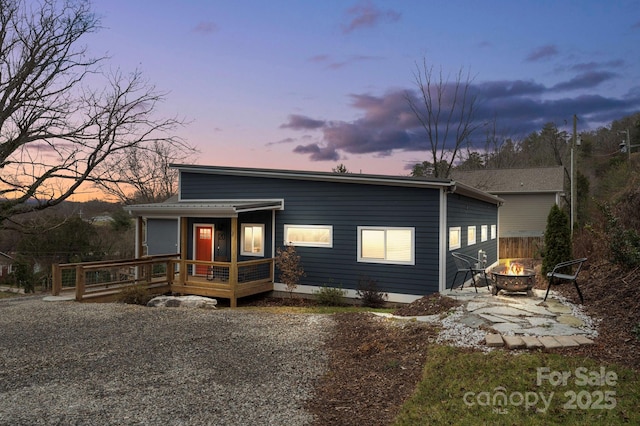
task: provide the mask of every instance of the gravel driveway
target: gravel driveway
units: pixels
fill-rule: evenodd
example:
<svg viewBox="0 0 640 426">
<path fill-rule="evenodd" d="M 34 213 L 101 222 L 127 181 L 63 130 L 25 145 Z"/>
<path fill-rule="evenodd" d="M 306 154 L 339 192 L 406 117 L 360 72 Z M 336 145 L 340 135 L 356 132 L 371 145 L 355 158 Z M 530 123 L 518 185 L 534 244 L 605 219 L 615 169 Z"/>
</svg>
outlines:
<svg viewBox="0 0 640 426">
<path fill-rule="evenodd" d="M 325 372 L 327 359 L 321 344 L 329 335 L 334 322 L 329 316 L 300 314 L 294 315 L 246 311 L 173 308 L 154 308 L 117 304 L 81 304 L 74 302 L 45 302 L 39 297 L 0 299 L 0 425 L 88 424 L 217 425 L 299 425 L 311 423 L 312 418 L 302 407 L 311 394 L 315 379 Z"/>
</svg>

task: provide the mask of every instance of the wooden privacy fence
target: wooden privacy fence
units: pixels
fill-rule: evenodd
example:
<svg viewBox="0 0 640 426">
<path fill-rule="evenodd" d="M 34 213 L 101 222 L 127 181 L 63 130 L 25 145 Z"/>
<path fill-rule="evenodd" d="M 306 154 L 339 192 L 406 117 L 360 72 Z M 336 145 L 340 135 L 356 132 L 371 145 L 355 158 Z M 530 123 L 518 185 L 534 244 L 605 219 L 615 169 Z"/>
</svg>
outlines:
<svg viewBox="0 0 640 426">
<path fill-rule="evenodd" d="M 532 258 L 539 257 L 541 251 L 544 246 L 544 237 L 501 237 L 499 243 L 499 259 L 518 258 Z"/>
<path fill-rule="evenodd" d="M 237 298 L 273 290 L 274 272 L 274 263 L 273 258 L 238 262 L 212 262 L 180 259 L 178 254 L 172 254 L 136 259 L 53 265 L 53 274 L 52 295 L 57 295 L 73 293 L 77 301 L 113 301 L 126 289 L 136 286 L 144 286 L 151 294 L 175 293 L 225 298 L 229 299 L 232 307 L 236 306 Z"/>
</svg>

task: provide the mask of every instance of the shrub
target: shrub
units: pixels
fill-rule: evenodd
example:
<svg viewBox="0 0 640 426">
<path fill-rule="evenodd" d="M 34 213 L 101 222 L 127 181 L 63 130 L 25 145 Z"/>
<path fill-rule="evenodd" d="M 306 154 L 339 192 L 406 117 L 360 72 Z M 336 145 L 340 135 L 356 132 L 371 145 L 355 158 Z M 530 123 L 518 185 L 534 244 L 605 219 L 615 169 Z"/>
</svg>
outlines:
<svg viewBox="0 0 640 426">
<path fill-rule="evenodd" d="M 605 218 L 605 232 L 609 239 L 609 243 L 610 257 L 611 261 L 625 268 L 630 269 L 640 265 L 640 236 L 636 230 L 631 228 L 626 228 L 619 218 L 612 213 L 611 209 L 606 203 L 599 206 Z"/>
<path fill-rule="evenodd" d="M 332 287 L 322 286 L 321 289 L 314 293 L 317 301 L 320 305 L 327 306 L 341 306 L 345 304 L 343 299 L 347 293 L 340 288 L 336 288 Z"/>
<path fill-rule="evenodd" d="M 368 277 L 364 276 L 359 279 L 357 294 L 362 301 L 362 305 L 367 307 L 378 308 L 384 306 L 388 298 L 388 294 L 379 291 L 377 281 Z"/>
<path fill-rule="evenodd" d="M 294 246 L 287 246 L 284 248 L 277 248 L 275 261 L 276 265 L 280 271 L 280 281 L 287 286 L 287 290 L 292 298 L 292 292 L 296 289 L 301 277 L 305 276 L 304 270 L 300 261 L 300 256 L 298 255 Z"/>
<path fill-rule="evenodd" d="M 555 265 L 561 262 L 566 261 L 571 259 L 572 252 L 571 245 L 571 233 L 567 214 L 556 205 L 553 205 L 547 219 L 547 224 L 544 236 L 544 254 L 541 271 L 543 275 L 552 270 Z"/>
<path fill-rule="evenodd" d="M 124 288 L 117 297 L 117 301 L 121 303 L 142 305 L 146 306 L 148 302 L 152 299 L 153 295 L 149 291 L 145 285 L 135 285 Z"/>
</svg>

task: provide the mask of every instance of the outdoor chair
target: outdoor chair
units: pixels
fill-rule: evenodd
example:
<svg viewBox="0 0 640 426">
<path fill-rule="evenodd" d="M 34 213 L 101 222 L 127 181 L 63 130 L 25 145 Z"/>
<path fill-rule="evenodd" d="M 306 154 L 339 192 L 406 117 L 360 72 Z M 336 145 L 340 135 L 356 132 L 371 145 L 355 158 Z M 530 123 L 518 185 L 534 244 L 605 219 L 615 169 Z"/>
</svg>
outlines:
<svg viewBox="0 0 640 426">
<path fill-rule="evenodd" d="M 453 291 L 457 276 L 462 273 L 465 273 L 460 288 L 463 288 L 468 275 L 470 274 L 474 287 L 477 293 L 477 288 L 475 276 L 480 274 L 484 280 L 488 289 L 490 282 L 486 274 L 486 270 L 478 265 L 479 261 L 474 257 L 457 252 L 452 252 L 452 253 L 457 270 L 452 281 L 451 288 Z"/>
<path fill-rule="evenodd" d="M 583 296 L 577 282 L 577 278 L 582 266 L 587 260 L 587 258 L 582 258 L 563 262 L 556 264 L 551 272 L 547 273 L 548 283 L 548 287 L 544 299 L 546 301 L 550 289 L 552 285 L 567 281 L 573 282 L 578 293 L 581 303 L 583 303 Z"/>
</svg>

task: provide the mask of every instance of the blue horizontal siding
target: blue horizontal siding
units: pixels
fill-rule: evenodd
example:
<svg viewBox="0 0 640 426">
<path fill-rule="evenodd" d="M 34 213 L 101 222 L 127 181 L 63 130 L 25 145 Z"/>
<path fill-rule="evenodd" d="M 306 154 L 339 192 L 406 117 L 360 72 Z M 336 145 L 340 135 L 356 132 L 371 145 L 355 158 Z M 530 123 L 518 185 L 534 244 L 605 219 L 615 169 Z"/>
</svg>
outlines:
<svg viewBox="0 0 640 426">
<path fill-rule="evenodd" d="M 491 225 L 497 225 L 498 217 L 498 208 L 493 204 L 455 194 L 449 194 L 447 202 L 447 227 L 461 227 L 461 247 L 452 251 L 459 252 L 477 258 L 479 250 L 484 250 L 487 255 L 487 264 L 492 264 L 498 260 L 498 237 L 491 239 Z M 446 287 L 449 288 L 457 270 L 447 241 L 446 248 L 447 252 L 446 263 Z M 476 226 L 476 243 L 472 245 L 468 245 L 467 234 L 467 230 L 468 226 Z M 488 238 L 486 242 L 481 242 L 481 225 L 487 225 L 488 229 Z M 460 284 L 462 279 L 459 275 L 456 284 Z M 448 230 L 446 234 L 448 240 Z"/>
<path fill-rule="evenodd" d="M 439 190 L 427 188 L 411 188 L 391 186 L 259 177 L 227 176 L 183 172 L 181 176 L 181 200 L 232 199 L 284 199 L 284 211 L 276 211 L 276 247 L 283 246 L 284 224 L 333 225 L 333 248 L 307 247 L 297 247 L 306 275 L 300 284 L 322 286 L 340 286 L 344 289 L 357 289 L 359 280 L 365 276 L 376 281 L 381 291 L 417 295 L 429 294 L 438 291 L 439 227 Z M 357 262 L 357 226 L 415 227 L 415 266 L 365 263 Z"/>
</svg>

